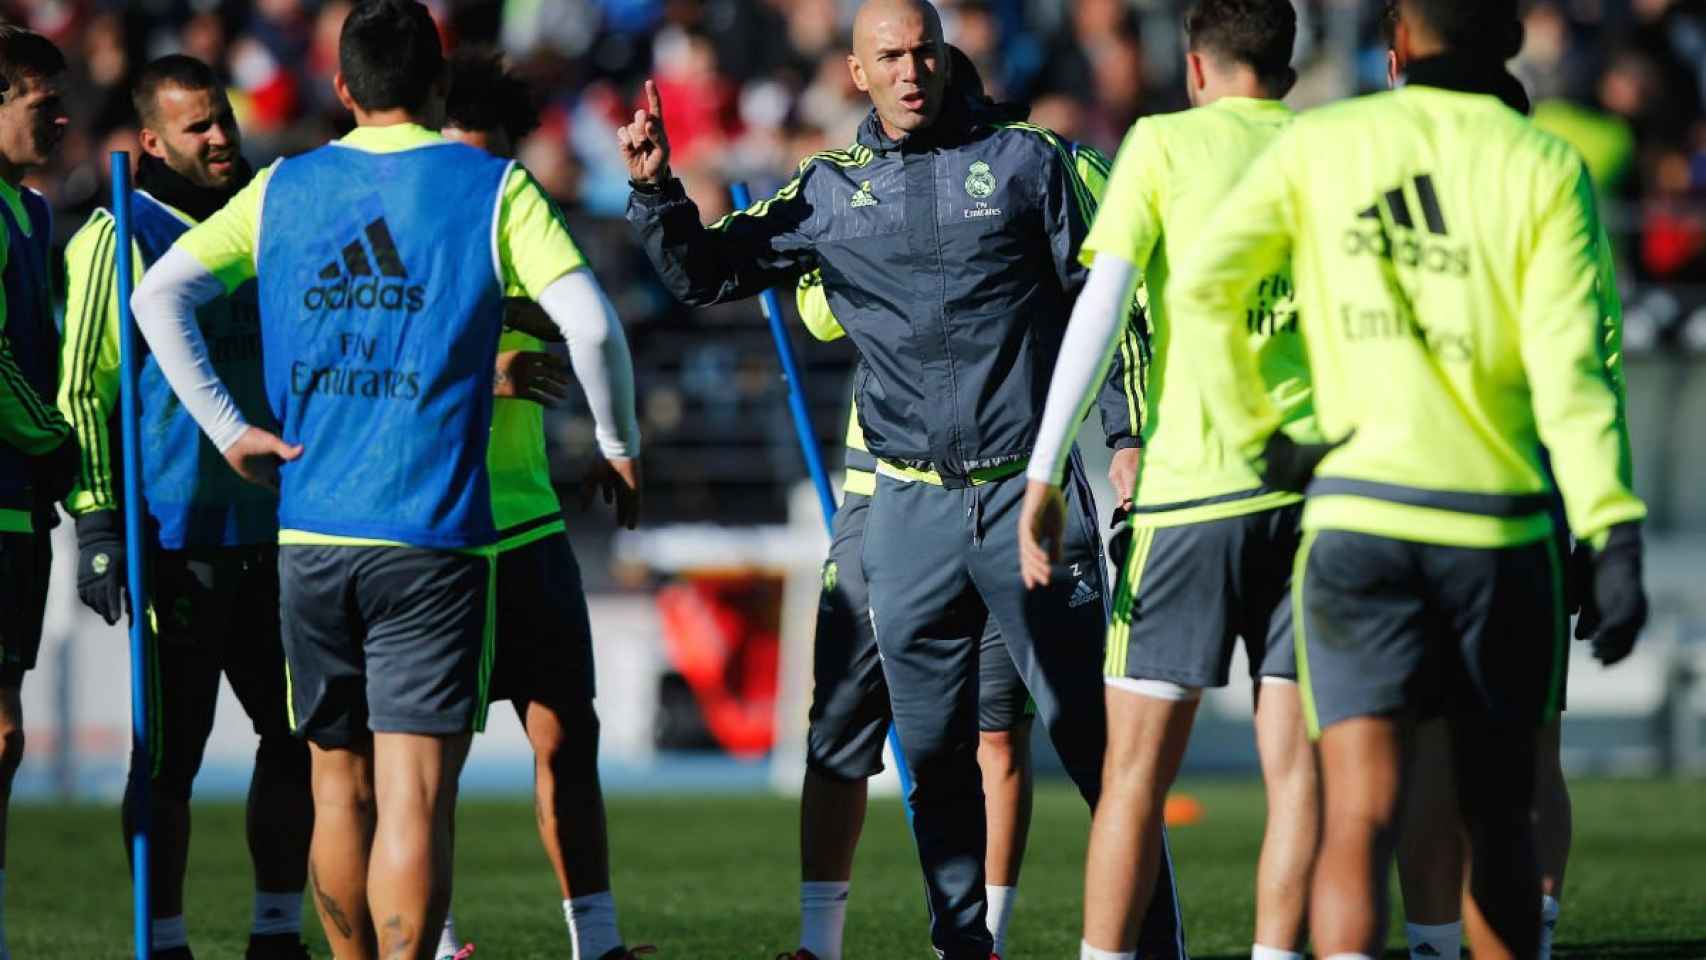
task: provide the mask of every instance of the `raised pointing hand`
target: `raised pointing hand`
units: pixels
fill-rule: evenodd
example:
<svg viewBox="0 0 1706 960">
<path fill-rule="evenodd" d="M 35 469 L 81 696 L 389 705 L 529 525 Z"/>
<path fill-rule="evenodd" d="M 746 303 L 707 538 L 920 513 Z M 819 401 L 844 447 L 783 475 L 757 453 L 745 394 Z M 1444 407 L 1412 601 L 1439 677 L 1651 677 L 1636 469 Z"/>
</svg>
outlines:
<svg viewBox="0 0 1706 960">
<path fill-rule="evenodd" d="M 654 81 L 646 80 L 645 89 L 649 109 L 636 109 L 632 122 L 619 127 L 617 133 L 619 147 L 631 181 L 638 183 L 657 184 L 668 179 L 669 146 L 664 126 L 661 99 Z"/>
</svg>

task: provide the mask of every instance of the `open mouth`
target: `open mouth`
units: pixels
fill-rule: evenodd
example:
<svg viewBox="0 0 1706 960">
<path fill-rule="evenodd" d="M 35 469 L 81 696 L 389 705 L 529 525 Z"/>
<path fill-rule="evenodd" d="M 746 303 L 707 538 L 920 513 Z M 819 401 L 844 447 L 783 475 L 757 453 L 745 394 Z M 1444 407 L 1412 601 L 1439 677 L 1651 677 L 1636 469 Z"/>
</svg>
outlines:
<svg viewBox="0 0 1706 960">
<path fill-rule="evenodd" d="M 921 110 L 926 102 L 926 97 L 922 91 L 903 95 L 899 99 L 899 103 L 905 107 L 912 110 Z"/>
</svg>

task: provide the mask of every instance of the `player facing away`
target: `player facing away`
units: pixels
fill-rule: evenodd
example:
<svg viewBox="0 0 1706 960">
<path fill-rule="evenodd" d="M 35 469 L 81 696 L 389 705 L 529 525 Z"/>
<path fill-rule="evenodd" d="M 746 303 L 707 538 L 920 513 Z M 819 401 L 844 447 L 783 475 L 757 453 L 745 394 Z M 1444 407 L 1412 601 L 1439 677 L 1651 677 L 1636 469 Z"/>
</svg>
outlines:
<svg viewBox="0 0 1706 960">
<path fill-rule="evenodd" d="M 801 939 L 794 960 L 840 960 L 854 853 L 863 827 L 868 778 L 881 770 L 884 738 L 892 718 L 869 611 L 862 561 L 865 525 L 876 484 L 876 462 L 864 440 L 855 403 L 850 411 L 845 447 L 846 466 L 842 504 L 834 519 L 830 552 L 824 567 L 813 648 L 813 692 L 801 804 Z M 988 832 L 985 856 L 986 921 L 997 955 L 1004 952 L 1030 825 L 1032 774 L 1029 740 L 1033 716 L 1024 686 L 992 618 L 979 642 L 977 763 L 981 774 Z M 1118 451 L 1134 447 L 1141 403 L 1136 373 L 1122 362 L 1113 364 L 1098 399 L 1107 442 Z M 821 272 L 802 275 L 796 287 L 796 305 L 804 326 L 817 340 L 832 341 L 846 337 L 825 296 Z M 1077 173 L 1098 199 L 1105 189 L 1111 161 L 1092 147 L 1073 146 Z M 971 60 L 950 44 L 950 92 L 983 99 L 983 85 Z M 1134 341 L 1143 315 L 1135 310 L 1124 337 Z M 1174 910 L 1171 887 L 1152 909 Z M 1139 353 L 1128 341 L 1122 361 Z M 1023 119 L 1024 109 L 1008 107 L 1015 119 Z"/>
<path fill-rule="evenodd" d="M 506 294 L 537 300 L 571 344 L 587 321 L 605 327 L 609 308 L 551 203 L 523 168 L 438 135 L 448 80 L 436 28 L 425 8 L 412 0 L 374 0 L 356 7 L 342 26 L 336 90 L 358 127 L 339 141 L 268 167 L 219 212 L 188 232 L 149 270 L 133 299 L 137 321 L 174 392 L 240 475 L 280 488 L 280 586 L 292 727 L 310 743 L 315 812 L 309 871 L 322 924 L 339 958 L 431 958 L 450 898 L 450 799 L 473 732 L 484 725 L 491 670 L 495 526 L 488 466 L 494 370 Z M 283 437 L 246 422 L 211 366 L 192 311 L 252 279 L 257 280 L 268 400 Z M 638 436 L 623 436 L 613 455 L 637 455 Z"/>
<path fill-rule="evenodd" d="M 1074 493 L 1075 522 L 1054 587 L 1027 594 L 1012 563 L 1024 470 L 1067 313 L 1086 272 L 1075 258 L 1093 204 L 1064 143 L 1042 128 L 987 117 L 968 100 L 947 96 L 948 62 L 937 12 L 923 0 L 869 0 L 857 11 L 849 68 L 856 86 L 870 95 L 874 106 L 852 147 L 810 156 L 777 194 L 708 228 L 669 170 L 665 120 L 653 86 L 649 106 L 617 132 L 634 187 L 627 214 L 666 285 L 679 298 L 695 305 L 739 299 L 821 268 L 829 304 L 860 352 L 859 416 L 879 472 L 866 526 L 862 565 L 894 721 L 911 771 L 915 838 L 925 874 L 933 946 L 946 957 L 986 960 L 991 954 L 983 870 L 986 828 L 976 756 L 979 654 L 984 627 L 992 617 L 1067 770 L 1092 807 L 1098 795 L 1105 728 L 1099 669 L 1104 631 L 1102 557 L 1092 509 Z"/>
<path fill-rule="evenodd" d="M 550 474 L 541 404 L 562 399 L 569 384 L 538 334 L 562 341 L 548 319 L 529 322 L 538 308 L 527 300 L 510 300 L 505 307 L 512 320 L 499 342 L 500 397 L 495 401 L 488 461 L 497 541 L 496 657 L 490 699 L 511 701 L 535 751 L 534 788 L 540 838 L 557 879 L 575 960 L 619 960 L 633 955 L 622 944 L 611 886 L 605 813 L 597 766 L 599 721 L 594 706 L 593 652 L 585 592 Z M 494 55 L 455 56 L 442 133 L 445 137 L 508 159 L 539 121 L 531 90 Z M 606 377 L 610 382 L 588 387 L 588 395 L 607 397 L 615 415 L 633 418 L 633 372 L 625 334 L 613 312 L 580 326 L 573 354 L 582 384 Z M 631 422 L 612 432 L 608 415 L 599 419 L 601 450 L 612 454 L 597 465 L 596 476 L 616 494 L 619 522 L 632 529 L 639 509 L 638 460 L 626 456 L 622 438 L 638 432 Z M 465 950 L 447 913 L 436 954 L 439 960 L 453 960 Z M 601 363 L 586 363 L 591 350 L 603 354 Z"/>
<path fill-rule="evenodd" d="M 1540 889 L 1530 819 L 1539 731 L 1555 714 L 1566 629 L 1543 443 L 1576 536 L 1590 545 L 1595 655 L 1612 664 L 1628 653 L 1646 616 L 1639 524 L 1646 510 L 1630 489 L 1617 391 L 1607 376 L 1599 297 L 1599 226 L 1591 183 L 1576 153 L 1501 103 L 1493 91 L 1517 21 L 1513 0 L 1401 0 L 1399 40 L 1413 61 L 1441 58 L 1438 71 L 1410 69 L 1408 87 L 1320 109 L 1295 121 L 1226 200 L 1175 278 L 1169 303 L 1188 360 L 1199 368 L 1210 420 L 1257 468 L 1298 488 L 1312 473 L 1293 588 L 1306 715 L 1319 748 L 1324 792 L 1323 838 L 1313 875 L 1310 925 L 1319 956 L 1342 959 L 1375 956 L 1383 946 L 1387 886 L 1417 722 L 1442 713 L 1449 726 L 1459 805 L 1472 849 L 1470 892 L 1488 927 L 1476 956 L 1533 958 L 1538 952 Z M 1299 444 L 1279 430 L 1283 417 L 1262 388 L 1256 355 L 1248 348 L 1244 303 L 1263 277 L 1290 259 L 1321 429 L 1336 445 Z"/>
<path fill-rule="evenodd" d="M 60 51 L 46 38 L 15 26 L 0 24 L 0 219 L 4 220 L 0 254 L 3 258 L 4 311 L 0 319 L 0 897 L 5 883 L 6 826 L 12 783 L 24 753 L 25 733 L 20 693 L 24 674 L 34 667 L 40 644 L 51 566 L 50 530 L 58 521 L 53 504 L 70 492 L 81 457 L 73 429 L 53 405 L 58 376 L 59 334 L 54 322 L 50 274 L 51 214 L 45 199 L 22 183 L 24 176 L 52 162 L 69 121 L 60 94 L 66 62 Z M 0 960 L 9 958 L 0 911 Z"/>
<path fill-rule="evenodd" d="M 1457 811 L 1455 784 L 1450 776 L 1440 775 L 1411 779 L 1397 855 L 1398 873 L 1406 917 L 1405 932 L 1412 960 L 1460 956 L 1465 912 L 1474 916 L 1473 903 L 1464 903 L 1462 825 Z M 1560 679 L 1559 714 L 1542 728 L 1536 761 L 1533 824 L 1542 891 L 1539 959 L 1547 960 L 1560 910 L 1571 839 L 1571 802 L 1561 763 L 1561 714 L 1567 707 L 1568 656 Z M 1602 224 L 1599 242 L 1599 292 L 1606 372 L 1617 390 L 1622 410 L 1627 404 L 1622 362 L 1622 312 L 1612 248 Z M 1573 615 L 1581 610 L 1587 577 L 1582 576 L 1592 548 L 1579 542 L 1572 547 L 1562 499 L 1553 494 L 1554 540 L 1560 555 L 1571 557 L 1565 576 L 1566 610 Z M 1427 76 L 1438 70 L 1462 69 L 1429 57 L 1417 62 L 1397 49 L 1398 5 L 1389 0 L 1383 24 L 1388 45 L 1388 80 L 1395 89 L 1414 64 Z M 1417 763 L 1433 763 L 1435 771 L 1446 768 L 1429 753 L 1449 757 L 1449 736 L 1442 719 L 1419 726 L 1416 735 Z M 1508 73 L 1491 84 L 1496 95 L 1516 112 L 1527 115 L 1532 107 L 1520 81 Z M 1578 621 L 1577 637 L 1586 639 L 1595 629 L 1591 621 Z M 1513 32 L 1506 52 L 1514 54 L 1521 46 L 1521 31 Z"/>
<path fill-rule="evenodd" d="M 259 738 L 248 797 L 247 838 L 256 876 L 249 960 L 308 956 L 298 937 L 313 814 L 307 746 L 292 736 L 286 713 L 284 659 L 279 632 L 276 495 L 233 474 L 171 393 L 153 356 L 144 356 L 139 374 L 143 489 L 147 512 L 150 638 L 159 683 L 151 686 L 149 768 L 132 770 L 124 809 L 125 848 L 135 827 L 134 809 L 146 789 L 151 817 L 152 952 L 163 960 L 190 958 L 183 895 L 191 823 L 190 792 L 214 721 L 221 674 L 227 676 Z M 105 208 L 97 210 L 67 245 L 67 304 L 58 406 L 77 429 L 84 455 L 78 483 L 65 505 L 77 520 L 79 597 L 110 625 L 124 617 L 126 568 L 117 431 L 120 367 L 114 219 Z M 143 152 L 130 202 L 135 271 L 139 278 L 183 233 L 224 205 L 253 175 L 240 152 L 240 133 L 222 84 L 210 66 L 188 56 L 172 55 L 145 64 L 132 86 Z M 250 421 L 271 425 L 262 379 L 259 318 L 253 282 L 197 311 L 196 322 L 219 374 Z"/>
<path fill-rule="evenodd" d="M 1143 450 L 1133 497 L 1133 545 L 1116 594 L 1105 665 L 1109 742 L 1086 868 L 1083 958 L 1135 958 L 1135 915 L 1154 887 L 1166 795 L 1178 773 L 1203 688 L 1226 686 L 1234 645 L 1243 637 L 1254 683 L 1256 738 L 1268 799 L 1268 819 L 1257 873 L 1254 960 L 1301 960 L 1305 939 L 1306 883 L 1317 836 L 1317 780 L 1299 703 L 1290 596 L 1292 563 L 1301 534 L 1301 496 L 1267 484 L 1204 418 L 1203 384 L 1180 353 L 1178 321 L 1166 305 L 1173 265 L 1198 243 L 1211 214 L 1256 158 L 1290 123 L 1293 115 L 1280 99 L 1291 87 L 1296 14 L 1289 0 L 1201 0 L 1187 15 L 1187 85 L 1195 110 L 1141 119 L 1128 134 L 1081 256 L 1092 270 L 1066 335 L 1029 471 L 1030 487 L 1020 525 L 1020 561 L 1028 585 L 1047 585 L 1065 521 L 1059 484 L 1075 432 L 1118 345 L 1127 307 L 1139 282 L 1148 286 L 1153 349 Z M 1288 434 L 1309 442 L 1318 439 L 1288 268 L 1281 263 L 1240 303 L 1249 348 L 1260 357 L 1261 383 Z"/>
</svg>

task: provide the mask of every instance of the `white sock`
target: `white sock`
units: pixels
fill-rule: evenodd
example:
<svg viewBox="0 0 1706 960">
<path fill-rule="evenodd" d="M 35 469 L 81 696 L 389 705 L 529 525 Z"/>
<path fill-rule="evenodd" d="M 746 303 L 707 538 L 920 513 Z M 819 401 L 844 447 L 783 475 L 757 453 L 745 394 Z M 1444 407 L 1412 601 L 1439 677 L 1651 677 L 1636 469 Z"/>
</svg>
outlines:
<svg viewBox="0 0 1706 960">
<path fill-rule="evenodd" d="M 304 892 L 277 893 L 256 890 L 254 898 L 254 914 L 251 933 L 260 936 L 299 933 L 301 929 L 301 915 Z"/>
<path fill-rule="evenodd" d="M 1555 898 L 1549 895 L 1543 895 L 1542 900 L 1539 960 L 1550 960 L 1554 932 L 1561 908 L 1560 902 Z"/>
<path fill-rule="evenodd" d="M 986 898 L 987 904 L 986 925 L 993 939 L 993 953 L 1005 955 L 1007 932 L 1016 901 L 1018 890 L 1016 886 L 1004 886 L 986 885 Z"/>
<path fill-rule="evenodd" d="M 1405 932 L 1411 960 L 1457 960 L 1461 957 L 1462 921 L 1433 925 L 1405 923 Z"/>
<path fill-rule="evenodd" d="M 1081 942 L 1080 960 L 1136 960 L 1137 955 L 1136 951 L 1123 952 L 1107 951 L 1100 950 L 1091 946 L 1086 942 Z"/>
<path fill-rule="evenodd" d="M 848 882 L 820 881 L 801 882 L 800 891 L 801 933 L 800 948 L 808 951 L 821 960 L 841 960 L 845 918 L 850 886 Z"/>
<path fill-rule="evenodd" d="M 186 923 L 182 914 L 165 918 L 154 918 L 151 923 L 151 949 L 155 951 L 184 946 L 188 943 Z"/>
<path fill-rule="evenodd" d="M 607 953 L 623 945 L 618 929 L 616 907 L 613 894 L 609 891 L 563 900 L 563 908 L 573 947 L 575 960 L 598 960 Z"/>
<path fill-rule="evenodd" d="M 461 949 L 463 945 L 458 936 L 455 929 L 453 914 L 447 912 L 444 924 L 442 928 L 435 953 L 436 958 L 453 958 Z"/>
<path fill-rule="evenodd" d="M 1252 946 L 1251 953 L 1251 960 L 1305 960 L 1304 954 L 1257 944 Z"/>
</svg>

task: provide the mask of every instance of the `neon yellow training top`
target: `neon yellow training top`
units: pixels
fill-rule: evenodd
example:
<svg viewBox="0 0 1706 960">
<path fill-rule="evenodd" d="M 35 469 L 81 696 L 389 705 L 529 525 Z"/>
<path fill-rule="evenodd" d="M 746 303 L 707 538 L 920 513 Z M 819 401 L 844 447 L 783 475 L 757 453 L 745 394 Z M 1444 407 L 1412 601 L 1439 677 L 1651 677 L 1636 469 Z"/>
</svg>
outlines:
<svg viewBox="0 0 1706 960">
<path fill-rule="evenodd" d="M 1301 116 L 1270 148 L 1227 199 L 1173 281 L 1168 302 L 1216 427 L 1252 461 L 1284 418 L 1266 391 L 1243 325 L 1243 305 L 1260 280 L 1290 259 L 1322 433 L 1333 439 L 1355 434 L 1321 463 L 1305 512 L 1306 529 L 1342 529 L 1407 540 L 1471 547 L 1498 547 L 1532 542 L 1551 533 L 1541 446 L 1548 450 L 1576 536 L 1597 544 L 1611 525 L 1643 518 L 1646 508 L 1630 489 L 1626 427 L 1621 416 L 1602 286 L 1602 234 L 1590 180 L 1577 153 L 1492 97 L 1415 85 L 1393 92 L 1354 99 Z"/>
<path fill-rule="evenodd" d="M 1135 266 L 1149 295 L 1152 351 L 1143 432 L 1144 448 L 1134 497 L 1141 523 L 1162 526 L 1245 514 L 1301 500 L 1298 495 L 1265 490 L 1244 456 L 1210 425 L 1202 384 L 1175 348 L 1174 320 L 1165 304 L 1173 263 L 1195 247 L 1216 208 L 1259 155 L 1292 121 L 1295 115 L 1281 101 L 1269 99 L 1223 98 L 1203 107 L 1139 120 L 1127 135 L 1116 160 L 1109 189 L 1079 256 L 1089 266 L 1100 255 L 1119 257 Z M 1282 263 L 1259 280 L 1239 307 L 1249 347 L 1256 355 L 1264 388 L 1288 434 L 1305 443 L 1318 439 L 1311 401 L 1309 374 L 1292 299 L 1290 270 Z"/>
<path fill-rule="evenodd" d="M 543 407 L 535 401 L 501 396 L 495 399 L 487 462 L 490 479 L 494 520 L 499 531 L 498 552 L 516 548 L 565 530 L 562 508 L 552 481 L 545 439 Z M 545 344 L 531 335 L 507 328 L 500 339 L 499 351 L 543 351 Z"/>
<path fill-rule="evenodd" d="M 73 430 L 54 405 L 52 397 L 43 397 L 31 384 L 19 366 L 9 338 L 4 334 L 8 314 L 4 296 L 0 296 L 0 441 L 28 455 L 40 455 L 56 449 Z M 7 204 L 15 221 L 28 237 L 33 224 L 24 205 L 20 189 L 0 179 L 0 201 Z M 0 508 L 0 532 L 32 532 L 34 525 L 31 510 Z M 10 254 L 7 230 L 0 228 L 0 271 L 5 268 Z"/>
</svg>

